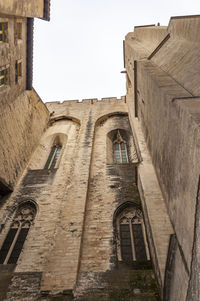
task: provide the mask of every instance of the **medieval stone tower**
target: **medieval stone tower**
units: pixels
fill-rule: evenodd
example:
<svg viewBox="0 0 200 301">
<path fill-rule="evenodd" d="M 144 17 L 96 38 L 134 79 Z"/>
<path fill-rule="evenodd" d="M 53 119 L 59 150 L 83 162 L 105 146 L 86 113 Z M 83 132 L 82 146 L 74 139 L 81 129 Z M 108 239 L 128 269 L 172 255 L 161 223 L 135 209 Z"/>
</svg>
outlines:
<svg viewBox="0 0 200 301">
<path fill-rule="evenodd" d="M 13 301 L 59 300 L 112 301 L 149 301 L 160 300 L 171 301 L 200 301 L 199 286 L 200 259 L 199 244 L 199 202 L 200 146 L 199 142 L 200 98 L 200 66 L 199 41 L 200 16 L 172 17 L 168 26 L 139 26 L 126 36 L 124 43 L 124 64 L 127 81 L 127 94 L 120 99 L 112 98 L 65 101 L 44 104 L 32 87 L 33 17 L 49 20 L 49 0 L 22 1 L 10 0 L 0 2 L 0 203 L 0 300 Z"/>
</svg>

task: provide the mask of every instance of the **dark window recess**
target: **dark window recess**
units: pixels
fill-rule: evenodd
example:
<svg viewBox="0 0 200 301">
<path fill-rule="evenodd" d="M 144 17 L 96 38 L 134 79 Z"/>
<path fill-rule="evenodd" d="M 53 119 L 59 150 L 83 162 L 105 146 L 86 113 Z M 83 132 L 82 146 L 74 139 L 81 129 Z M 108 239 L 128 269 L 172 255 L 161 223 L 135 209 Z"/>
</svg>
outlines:
<svg viewBox="0 0 200 301">
<path fill-rule="evenodd" d="M 55 168 L 55 166 L 61 151 L 61 146 L 53 146 L 51 149 L 49 156 L 44 167 L 44 169 L 48 169 Z"/>
<path fill-rule="evenodd" d="M 132 224 L 133 234 L 134 239 L 134 243 L 135 251 L 136 261 L 146 261 L 147 259 L 144 240 L 142 229 L 142 225 L 140 224 Z"/>
<path fill-rule="evenodd" d="M 6 185 L 2 182 L 0 180 L 0 195 L 3 196 L 8 194 L 12 192 L 11 188 Z"/>
<path fill-rule="evenodd" d="M 8 261 L 8 264 L 14 264 L 16 263 L 18 259 L 22 249 L 27 235 L 29 230 L 29 228 L 22 228 L 19 234 L 16 242 L 10 257 Z"/>
<path fill-rule="evenodd" d="M 55 166 L 61 151 L 61 147 L 59 147 L 61 146 L 57 147 L 53 160 L 51 164 L 51 167 L 49 168 L 54 168 Z"/>
<path fill-rule="evenodd" d="M 131 261 L 133 260 L 132 253 L 131 240 L 130 233 L 129 224 L 120 224 L 120 230 L 121 246 L 121 250 L 122 260 L 125 261 Z"/>
<path fill-rule="evenodd" d="M 51 161 L 55 152 L 56 147 L 54 145 L 51 149 L 50 153 L 44 168 L 47 169 L 48 169 Z"/>
<path fill-rule="evenodd" d="M 8 252 L 11 246 L 16 234 L 18 229 L 14 228 L 16 229 L 12 228 L 14 229 L 10 229 L 7 236 L 6 237 L 6 238 L 0 251 L 0 264 L 3 264 L 6 258 Z"/>
</svg>

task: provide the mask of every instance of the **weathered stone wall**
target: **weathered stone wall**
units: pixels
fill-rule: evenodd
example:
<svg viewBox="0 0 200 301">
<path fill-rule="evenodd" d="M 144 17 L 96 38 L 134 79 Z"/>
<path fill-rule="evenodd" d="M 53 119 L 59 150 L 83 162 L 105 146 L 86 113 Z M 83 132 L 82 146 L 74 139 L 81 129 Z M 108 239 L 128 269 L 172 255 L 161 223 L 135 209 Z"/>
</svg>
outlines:
<svg viewBox="0 0 200 301">
<path fill-rule="evenodd" d="M 114 258 L 117 254 L 113 254 L 113 215 L 116 208 L 123 202 L 130 201 L 134 198 L 133 191 L 133 185 L 135 181 L 135 168 L 133 164 L 129 169 L 128 163 L 124 170 L 115 164 L 111 165 L 106 165 L 106 154 L 108 150 L 106 148 L 106 138 L 109 131 L 120 128 L 130 132 L 129 122 L 127 117 L 119 117 L 111 117 L 103 123 L 98 124 L 95 129 L 95 135 L 90 174 L 87 203 L 86 208 L 86 215 L 85 219 L 80 271 L 95 272 L 104 272 L 112 267 L 114 263 Z"/>
<path fill-rule="evenodd" d="M 199 16 L 172 18 L 167 30 L 168 36 L 152 54 L 141 48 L 149 43 L 149 28 L 143 30 L 147 34 L 141 33 L 141 37 L 136 33 L 129 34 L 126 38 L 125 56 L 128 81 L 127 89 L 128 93 L 127 100 L 132 128 L 136 138 L 136 146 L 139 139 L 138 123 L 142 129 L 152 160 L 172 224 L 178 240 L 179 248 L 175 256 L 175 269 L 171 291 L 170 300 L 186 300 L 194 236 L 194 229 L 198 180 L 200 171 L 197 163 L 200 153 L 198 140 L 199 134 L 199 86 L 199 72 L 197 71 L 199 63 L 199 53 L 196 52 L 199 47 L 198 29 L 200 20 Z M 144 152 L 140 146 L 143 164 L 145 164 L 148 152 Z M 140 41 L 140 48 L 135 38 L 130 39 L 136 36 Z M 177 286 L 182 287 L 181 292 L 176 291 Z M 141 164 L 138 172 L 140 177 L 142 166 Z M 147 193 L 147 186 L 144 186 L 144 194 Z M 149 165 L 147 174 L 151 171 Z M 148 197 L 144 203 L 148 204 Z M 154 223 L 150 222 L 152 229 Z M 134 118 L 136 113 L 139 118 Z M 133 66 L 133 60 L 137 61 Z"/>
<path fill-rule="evenodd" d="M 27 22 L 26 18 L 5 17 L 2 15 L 0 15 L 0 21 L 8 23 L 7 24 L 6 37 L 6 41 L 0 43 L 0 49 L 1 53 L 0 60 L 0 66 L 1 70 L 6 68 L 8 70 L 7 75 L 7 81 L 6 85 L 0 87 L 0 111 L 3 112 L 4 108 L 9 104 L 10 104 L 25 90 L 26 86 L 26 46 L 27 36 L 26 38 L 27 30 Z M 22 64 L 22 75 L 16 84 L 16 74 L 15 65 L 17 60 L 20 60 Z M 22 24 L 22 29 L 21 33 L 22 33 L 21 39 L 17 39 L 16 32 L 17 21 Z"/>
<path fill-rule="evenodd" d="M 193 16 L 187 17 L 177 17 L 171 18 L 168 28 L 168 32 L 171 36 L 155 54 L 152 58 L 152 61 L 173 78 L 182 86 L 189 92 L 194 96 L 200 96 L 199 78 L 200 74 L 199 73 L 200 63 L 199 52 L 198 52 L 200 41 L 199 32 L 200 20 L 200 16 Z"/>
<path fill-rule="evenodd" d="M 151 270 L 134 272 L 134 270 L 126 271 L 114 270 L 118 268 L 113 224 L 113 215 L 117 207 L 125 202 L 133 202 L 140 205 L 140 200 L 136 184 L 136 166 L 138 159 L 127 114 L 127 106 L 124 98 L 120 99 L 111 98 L 100 101 L 94 100 L 86 100 L 81 103 L 74 101 L 47 104 L 52 116 L 49 126 L 43 135 L 34 153 L 15 190 L 7 201 L 2 205 L 1 214 L 2 225 L 0 247 L 1 247 L 11 224 L 17 206 L 23 201 L 31 201 L 36 204 L 37 212 L 33 224 L 30 229 L 22 251 L 17 263 L 7 294 L 7 300 L 38 300 L 41 294 L 42 300 L 71 300 L 73 296 L 72 291 L 76 288 L 76 298 L 82 300 L 94 300 L 94 295 L 91 290 L 96 290 L 95 296 L 96 300 L 119 300 L 123 297 L 132 300 L 143 300 L 148 297 L 150 301 L 159 299 L 155 280 Z M 130 163 L 120 166 L 113 163 L 107 163 L 107 154 L 109 149 L 108 137 L 112 131 L 118 129 L 127 132 Z M 62 149 L 58 162 L 55 169 L 43 169 L 54 141 L 59 138 Z M 124 275 L 124 281 L 119 288 L 119 274 Z"/>
<path fill-rule="evenodd" d="M 166 27 L 152 26 L 154 27 L 143 27 L 135 28 L 134 33 L 130 33 L 126 36 L 125 47 L 125 62 L 127 73 L 127 93 L 126 98 L 129 112 L 130 122 L 138 153 L 140 157 L 141 163 L 138 168 L 138 187 L 142 201 L 144 214 L 149 240 L 150 250 L 155 269 L 160 286 L 163 287 L 165 274 L 165 267 L 167 258 L 170 236 L 173 232 L 163 197 L 148 149 L 142 129 L 142 123 L 135 115 L 137 109 L 135 105 L 136 100 L 135 93 L 138 99 L 139 98 L 141 103 L 144 105 L 142 101 L 143 99 L 138 88 L 137 65 L 134 61 L 140 60 L 145 60 L 151 53 L 152 47 L 157 47 L 162 38 L 166 33 Z M 152 45 L 149 44 L 152 38 Z"/>
<path fill-rule="evenodd" d="M 0 15 L 0 21 L 7 23 L 6 36 L 6 40 L 0 43 L 0 50 L 1 54 L 0 59 L 0 70 L 7 69 L 7 79 L 6 84 L 0 87 L 0 150 L 0 169 L 1 173 L 0 178 L 0 183 L 6 187 L 13 188 L 15 184 L 25 167 L 41 136 L 43 131 L 47 124 L 49 115 L 47 110 L 42 102 L 34 91 L 25 92 L 27 75 L 26 61 L 27 25 L 27 18 L 11 17 Z M 21 75 L 16 79 L 16 62 L 21 62 Z M 21 23 L 21 36 L 19 40 L 16 35 L 17 27 L 17 23 Z M 8 5 L 10 1 L 2 1 L 0 5 Z"/>
<path fill-rule="evenodd" d="M 65 116 L 79 121 L 81 125 L 77 142 L 76 149 L 73 153 L 73 166 L 70 172 L 70 181 L 63 195 L 62 205 L 61 210 L 60 221 L 57 225 L 57 233 L 55 245 L 50 255 L 49 263 L 46 267 L 42 283 L 42 290 L 50 290 L 55 293 L 67 289 L 72 289 L 76 282 L 77 272 L 80 256 L 80 251 L 82 238 L 83 224 L 85 216 L 85 208 L 87 199 L 90 168 L 91 160 L 91 154 L 93 145 L 94 129 L 96 120 L 105 115 L 113 113 L 113 111 L 120 112 L 126 111 L 126 106 L 123 99 L 121 100 L 116 100 L 115 98 L 111 99 L 103 99 L 100 103 L 96 100 L 86 100 L 81 103 L 74 101 L 67 101 L 62 104 L 56 103 L 52 103 L 46 104 L 51 112 L 56 112 L 52 115 L 54 119 L 59 118 L 59 116 Z M 55 257 L 59 263 L 60 261 L 61 254 L 63 254 L 62 264 L 61 262 L 62 270 L 60 268 L 60 264 L 55 266 Z M 57 286 L 54 285 L 55 279 L 59 279 Z M 59 243 L 62 239 L 62 245 Z M 63 256 L 68 253 L 67 257 Z"/>
<path fill-rule="evenodd" d="M 41 137 L 43 132 L 47 125 L 49 117 L 49 112 L 38 96 L 34 91 L 27 91 L 19 95 L 11 104 L 3 105 L 0 101 L 0 109 L 1 113 L 0 124 L 0 161 L 1 179 L 8 185 L 13 187 L 26 166 Z"/>
<path fill-rule="evenodd" d="M 41 273 L 38 273 L 30 272 L 28 273 L 15 273 L 12 278 L 11 281 L 7 295 L 5 300 L 14 301 L 21 301 L 19 300 L 28 301 L 34 301 L 39 300 L 38 293 L 40 286 L 41 277 Z"/>
<path fill-rule="evenodd" d="M 7 0 L 5 1 L 1 1 L 0 4 L 0 9 L 1 13 L 9 15 L 21 16 L 28 17 L 38 17 L 42 18 L 43 17 L 44 1 L 45 0 L 28 0 L 30 1 L 23 0 L 17 1 L 19 0 Z"/>
</svg>

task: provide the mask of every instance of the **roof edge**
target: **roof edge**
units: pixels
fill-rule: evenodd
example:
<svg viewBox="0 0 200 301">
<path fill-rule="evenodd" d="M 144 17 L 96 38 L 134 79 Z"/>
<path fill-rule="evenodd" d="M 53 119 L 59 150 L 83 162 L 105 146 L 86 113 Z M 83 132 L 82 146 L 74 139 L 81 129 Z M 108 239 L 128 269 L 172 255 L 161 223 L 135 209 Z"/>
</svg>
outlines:
<svg viewBox="0 0 200 301">
<path fill-rule="evenodd" d="M 44 4 L 43 17 L 42 19 L 48 21 L 50 21 L 50 0 L 44 0 Z"/>
</svg>

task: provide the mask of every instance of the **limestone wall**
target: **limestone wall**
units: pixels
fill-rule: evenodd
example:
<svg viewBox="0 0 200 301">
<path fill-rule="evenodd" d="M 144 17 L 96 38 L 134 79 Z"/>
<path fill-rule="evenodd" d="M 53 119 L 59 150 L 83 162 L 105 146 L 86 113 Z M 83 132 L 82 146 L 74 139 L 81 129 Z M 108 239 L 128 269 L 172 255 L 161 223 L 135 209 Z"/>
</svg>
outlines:
<svg viewBox="0 0 200 301">
<path fill-rule="evenodd" d="M 27 25 L 26 18 L 6 17 L 0 14 L 0 22 L 7 23 L 7 29 L 5 30 L 6 38 L 5 42 L 1 42 L 0 45 L 1 56 L 0 59 L 0 70 L 7 68 L 7 78 L 6 85 L 0 87 L 0 103 L 1 113 L 7 105 L 11 103 L 25 90 L 26 86 L 26 59 Z M 20 61 L 22 65 L 22 73 L 17 82 L 16 81 L 16 61 Z M 21 23 L 21 38 L 17 40 L 16 30 L 17 32 L 17 23 Z"/>
<path fill-rule="evenodd" d="M 200 43 L 199 36 L 200 16 L 192 16 L 188 17 L 171 18 L 168 28 L 168 33 L 170 34 L 170 38 L 164 44 L 156 54 L 152 57 L 152 61 L 173 78 L 182 86 L 189 92 L 194 96 L 200 96 L 199 78 L 200 74 L 199 72 L 200 64 L 199 52 L 198 51 Z"/>
<path fill-rule="evenodd" d="M 34 91 L 25 91 L 12 102 L 8 105 L 4 105 L 0 103 L 1 108 L 0 129 L 0 160 L 1 178 L 3 182 L 12 187 L 13 187 L 27 164 L 33 151 L 34 151 L 47 124 L 49 117 L 48 111 L 37 95 Z"/>
<path fill-rule="evenodd" d="M 172 18 L 167 30 L 169 36 L 152 54 L 148 60 L 149 53 L 130 41 L 130 35 L 127 36 L 127 44 L 125 53 L 128 83 L 127 88 L 127 100 L 132 128 L 138 142 L 140 138 L 137 130 L 137 122 L 140 125 L 152 160 L 172 224 L 177 237 L 178 245 L 174 261 L 175 268 L 171 291 L 170 300 L 186 300 L 187 288 L 190 271 L 194 238 L 194 230 L 198 181 L 200 172 L 198 163 L 199 153 L 199 106 L 198 89 L 199 75 L 198 68 L 199 54 L 197 54 L 199 39 L 196 35 L 200 20 L 198 16 Z M 147 158 L 147 153 L 140 148 L 144 164 Z M 180 295 L 176 290 L 176 284 L 183 287 Z M 145 47 L 149 41 L 145 44 L 142 32 L 140 40 Z M 139 118 L 134 118 L 136 112 Z M 146 36 L 150 30 L 146 29 Z M 133 60 L 137 61 L 133 67 Z"/>
<path fill-rule="evenodd" d="M 8 0 L 4 1 L 1 1 L 0 5 L 0 9 L 1 13 L 9 15 L 13 15 L 27 17 L 38 17 L 42 18 L 43 17 L 44 1 L 45 0 L 28 0 L 30 1 L 23 0 L 17 1 L 19 0 Z"/>
<path fill-rule="evenodd" d="M 110 98 L 100 101 L 94 100 L 85 100 L 81 103 L 74 101 L 59 103 L 48 103 L 47 106 L 51 114 L 51 120 L 29 162 L 28 167 L 24 172 L 17 187 L 7 202 L 3 204 L 0 217 L 3 222 L 1 233 L 0 248 L 11 224 L 17 206 L 25 201 L 34 202 L 37 208 L 37 212 L 14 271 L 8 291 L 7 300 L 25 300 L 26 296 L 35 301 L 40 295 L 43 300 L 52 300 L 55 294 L 61 300 L 71 300 L 73 292 L 80 301 L 85 296 L 94 300 L 118 300 L 122 295 L 131 301 L 134 295 L 137 300 L 141 300 L 145 297 L 152 301 L 159 299 L 154 275 L 151 269 L 146 271 L 124 271 L 119 270 L 116 247 L 116 235 L 113 224 L 114 213 L 117 207 L 127 202 L 133 202 L 141 207 L 139 195 L 136 184 L 136 165 L 139 161 L 127 114 L 127 106 L 124 96 L 122 99 Z M 129 163 L 120 165 L 108 159 L 111 145 L 109 141 L 111 132 L 119 129 L 127 134 Z M 63 147 L 55 169 L 43 169 L 55 138 Z M 120 274 L 124 274 L 124 281 L 120 285 L 118 280 Z M 143 279 L 141 284 L 139 279 Z"/>
</svg>

